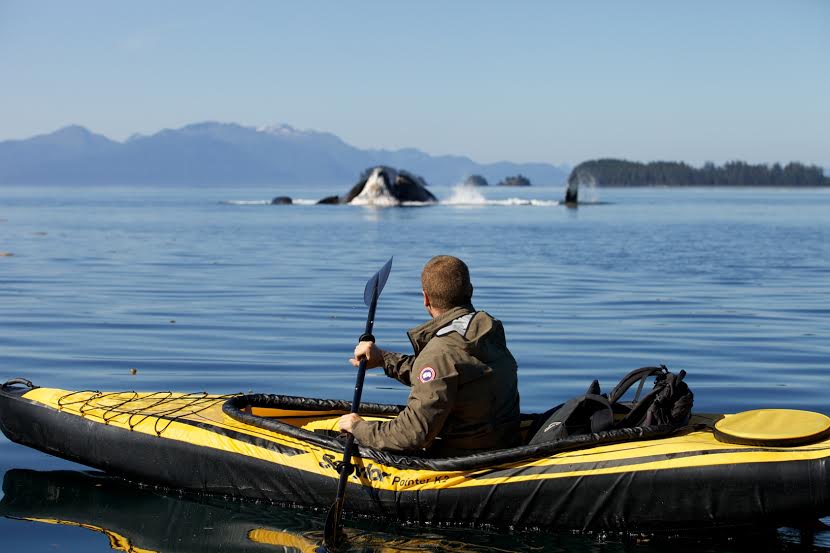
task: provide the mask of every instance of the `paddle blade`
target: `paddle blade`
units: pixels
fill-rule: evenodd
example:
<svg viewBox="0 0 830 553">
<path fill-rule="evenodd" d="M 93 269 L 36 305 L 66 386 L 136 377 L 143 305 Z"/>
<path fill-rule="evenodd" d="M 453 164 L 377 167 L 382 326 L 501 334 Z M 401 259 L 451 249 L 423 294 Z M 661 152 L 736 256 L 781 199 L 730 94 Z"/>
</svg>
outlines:
<svg viewBox="0 0 830 553">
<path fill-rule="evenodd" d="M 367 306 L 371 306 L 373 298 L 379 296 L 387 281 L 392 265 L 393 257 L 391 257 L 386 263 L 367 283 L 364 292 L 364 301 Z"/>
<path fill-rule="evenodd" d="M 343 502 L 342 498 L 338 498 L 329 510 L 325 523 L 324 540 L 324 544 L 327 550 L 334 551 L 337 547 L 340 541 L 342 535 L 342 531 L 340 527 L 341 523 L 342 506 Z"/>
</svg>

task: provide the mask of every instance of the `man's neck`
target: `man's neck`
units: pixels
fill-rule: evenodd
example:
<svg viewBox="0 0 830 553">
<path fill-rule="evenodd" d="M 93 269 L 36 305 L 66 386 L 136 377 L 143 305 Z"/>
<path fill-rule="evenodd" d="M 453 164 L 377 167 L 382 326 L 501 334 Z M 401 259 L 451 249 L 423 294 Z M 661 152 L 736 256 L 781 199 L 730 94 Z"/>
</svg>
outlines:
<svg viewBox="0 0 830 553">
<path fill-rule="evenodd" d="M 448 311 L 449 310 L 441 310 L 431 307 L 429 309 L 429 313 L 433 319 L 436 319 L 440 317 Z"/>
</svg>

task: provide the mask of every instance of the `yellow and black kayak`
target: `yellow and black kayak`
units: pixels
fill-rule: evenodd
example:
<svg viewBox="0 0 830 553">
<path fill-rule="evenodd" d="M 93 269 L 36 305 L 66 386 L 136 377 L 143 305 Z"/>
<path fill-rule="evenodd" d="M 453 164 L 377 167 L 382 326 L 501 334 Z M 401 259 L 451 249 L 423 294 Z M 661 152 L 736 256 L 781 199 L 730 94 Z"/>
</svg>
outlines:
<svg viewBox="0 0 830 553">
<path fill-rule="evenodd" d="M 830 417 L 805 411 L 762 410 L 733 415 L 694 415 L 682 429 L 660 425 L 618 429 L 462 457 L 432 458 L 395 454 L 361 446 L 354 452 L 345 508 L 347 516 L 379 517 L 417 523 L 480 524 L 526 528 L 593 530 L 652 531 L 760 525 L 778 526 L 813 521 L 830 513 Z M 253 499 L 287 505 L 327 509 L 335 495 L 344 443 L 335 430 L 338 418 L 349 410 L 350 402 L 263 394 L 222 396 L 203 393 L 72 391 L 39 387 L 18 379 L 0 387 L 0 427 L 9 440 L 134 481 L 201 493 Z M 364 403 L 360 414 L 370 420 L 386 420 L 397 415 L 401 406 Z"/>
</svg>

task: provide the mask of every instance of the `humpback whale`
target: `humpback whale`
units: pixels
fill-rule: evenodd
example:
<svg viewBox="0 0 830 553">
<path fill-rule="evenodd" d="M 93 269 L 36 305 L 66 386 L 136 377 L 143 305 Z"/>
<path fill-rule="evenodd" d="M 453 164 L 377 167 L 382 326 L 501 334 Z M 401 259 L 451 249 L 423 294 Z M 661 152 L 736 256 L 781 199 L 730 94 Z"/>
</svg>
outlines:
<svg viewBox="0 0 830 553">
<path fill-rule="evenodd" d="M 358 183 L 351 188 L 348 193 L 342 196 L 331 196 L 321 199 L 317 204 L 343 204 L 385 206 L 397 206 L 404 202 L 437 202 L 437 198 L 426 188 L 426 183 L 423 178 L 403 170 L 396 170 L 387 166 L 378 166 L 366 170 Z"/>
</svg>

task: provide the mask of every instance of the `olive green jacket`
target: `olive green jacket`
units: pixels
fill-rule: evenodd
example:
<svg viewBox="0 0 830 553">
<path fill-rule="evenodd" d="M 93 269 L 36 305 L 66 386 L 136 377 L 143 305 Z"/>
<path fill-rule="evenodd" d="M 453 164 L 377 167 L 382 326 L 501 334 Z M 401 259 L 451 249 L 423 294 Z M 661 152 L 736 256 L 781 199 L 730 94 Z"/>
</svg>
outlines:
<svg viewBox="0 0 830 553">
<path fill-rule="evenodd" d="M 476 312 L 471 305 L 455 308 L 409 331 L 408 335 L 414 350 L 414 356 L 384 351 L 384 372 L 412 388 L 405 409 L 393 420 L 386 422 L 360 422 L 353 427 L 353 434 L 362 445 L 396 451 L 416 451 L 428 449 L 431 455 L 448 456 L 467 453 L 477 450 L 502 448 L 517 445 L 520 413 L 516 362 L 507 347 L 502 323 L 484 312 Z"/>
</svg>

